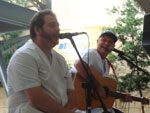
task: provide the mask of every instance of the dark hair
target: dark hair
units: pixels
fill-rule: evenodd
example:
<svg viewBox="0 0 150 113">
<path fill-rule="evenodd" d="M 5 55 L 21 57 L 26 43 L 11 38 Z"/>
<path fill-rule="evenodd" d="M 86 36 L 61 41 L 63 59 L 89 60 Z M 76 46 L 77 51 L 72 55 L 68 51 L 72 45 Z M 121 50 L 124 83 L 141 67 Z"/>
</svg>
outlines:
<svg viewBox="0 0 150 113">
<path fill-rule="evenodd" d="M 105 35 L 106 36 L 108 36 L 112 38 L 115 43 L 117 40 L 118 40 L 116 35 L 112 32 L 108 30 L 103 30 L 105 31 L 102 31 L 99 37 L 99 38 Z"/>
<path fill-rule="evenodd" d="M 35 27 L 39 28 L 43 28 L 42 27 L 44 24 L 44 19 L 43 19 L 45 15 L 50 15 L 55 16 L 55 14 L 49 9 L 45 9 L 43 10 L 42 10 L 36 13 L 32 18 L 30 24 L 30 33 L 31 39 L 34 39 L 36 36 L 36 34 L 34 30 Z"/>
</svg>

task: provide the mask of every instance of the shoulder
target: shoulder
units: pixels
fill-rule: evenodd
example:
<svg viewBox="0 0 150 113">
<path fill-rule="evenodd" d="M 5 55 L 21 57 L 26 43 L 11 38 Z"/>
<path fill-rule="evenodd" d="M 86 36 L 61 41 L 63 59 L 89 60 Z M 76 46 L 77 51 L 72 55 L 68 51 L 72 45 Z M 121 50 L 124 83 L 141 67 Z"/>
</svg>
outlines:
<svg viewBox="0 0 150 113">
<path fill-rule="evenodd" d="M 57 52 L 53 49 L 52 48 L 52 52 L 51 50 L 53 57 L 54 57 L 58 60 L 56 61 L 62 62 L 66 62 L 65 58 L 63 57 L 65 56 L 63 56 Z"/>
<path fill-rule="evenodd" d="M 89 53 L 89 57 L 93 58 L 94 57 L 99 57 L 99 55 L 96 49 L 89 49 L 91 50 L 87 51 L 85 55 L 87 56 Z"/>
<path fill-rule="evenodd" d="M 97 54 L 97 53 L 96 49 L 90 49 L 88 50 L 84 50 L 86 51 L 82 52 L 81 56 L 82 54 L 82 56 L 90 54 Z"/>
<path fill-rule="evenodd" d="M 23 45 L 23 46 L 16 50 L 14 54 L 12 56 L 10 60 L 9 64 L 13 62 L 14 62 L 14 65 L 16 61 L 17 62 L 25 63 L 29 61 L 34 61 L 34 59 L 37 59 L 38 55 L 37 51 L 36 53 L 37 49 L 36 46 L 34 45 L 36 44 L 34 44 L 29 41 L 27 42 Z"/>
</svg>

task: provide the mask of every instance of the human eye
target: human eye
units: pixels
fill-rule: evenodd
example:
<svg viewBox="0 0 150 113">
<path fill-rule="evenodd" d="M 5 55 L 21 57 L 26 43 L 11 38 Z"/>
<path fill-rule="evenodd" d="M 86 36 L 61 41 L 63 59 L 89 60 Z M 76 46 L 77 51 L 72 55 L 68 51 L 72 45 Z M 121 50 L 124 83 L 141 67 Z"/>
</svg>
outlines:
<svg viewBox="0 0 150 113">
<path fill-rule="evenodd" d="M 105 38 L 101 38 L 101 41 L 105 42 L 107 40 Z"/>
<path fill-rule="evenodd" d="M 50 28 L 51 27 L 55 27 L 60 25 L 59 24 L 55 22 L 52 22 L 48 24 Z"/>
</svg>

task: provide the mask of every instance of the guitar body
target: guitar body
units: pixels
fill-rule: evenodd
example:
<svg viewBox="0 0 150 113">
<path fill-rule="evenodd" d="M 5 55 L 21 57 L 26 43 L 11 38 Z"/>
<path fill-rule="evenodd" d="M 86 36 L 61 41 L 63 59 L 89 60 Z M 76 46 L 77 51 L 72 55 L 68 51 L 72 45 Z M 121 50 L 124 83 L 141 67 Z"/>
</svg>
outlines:
<svg viewBox="0 0 150 113">
<path fill-rule="evenodd" d="M 80 110 L 86 110 L 86 89 L 82 88 L 82 83 L 85 82 L 87 82 L 79 75 L 81 74 L 77 73 L 74 80 L 74 84 L 77 97 L 77 108 Z M 101 84 L 101 85 L 106 87 L 110 89 L 108 90 L 115 91 L 116 91 L 117 82 L 114 80 L 110 78 L 105 78 L 101 76 L 98 72 L 91 68 L 90 67 L 92 74 L 99 84 Z M 110 96 L 106 97 L 108 98 L 102 99 L 104 104 L 105 104 L 106 108 L 111 108 L 113 106 L 115 99 L 114 97 L 108 97 Z M 93 96 L 92 99 L 92 103 L 91 107 L 93 108 L 97 107 L 101 107 L 101 104 L 99 100 Z"/>
</svg>

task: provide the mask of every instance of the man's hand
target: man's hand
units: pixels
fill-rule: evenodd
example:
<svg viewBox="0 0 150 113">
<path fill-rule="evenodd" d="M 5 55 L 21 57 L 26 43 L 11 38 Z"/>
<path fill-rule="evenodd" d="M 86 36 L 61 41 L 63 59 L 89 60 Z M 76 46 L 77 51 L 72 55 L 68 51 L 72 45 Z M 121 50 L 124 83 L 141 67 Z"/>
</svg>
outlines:
<svg viewBox="0 0 150 113">
<path fill-rule="evenodd" d="M 78 108 L 75 107 L 77 106 L 76 97 L 75 90 L 68 93 L 68 102 L 65 106 L 65 108 L 69 109 L 73 111 L 74 111 Z"/>
</svg>

